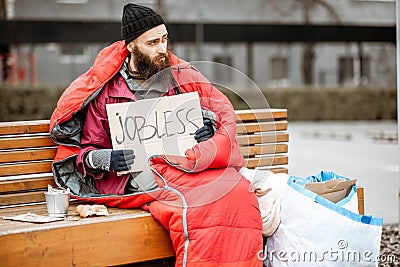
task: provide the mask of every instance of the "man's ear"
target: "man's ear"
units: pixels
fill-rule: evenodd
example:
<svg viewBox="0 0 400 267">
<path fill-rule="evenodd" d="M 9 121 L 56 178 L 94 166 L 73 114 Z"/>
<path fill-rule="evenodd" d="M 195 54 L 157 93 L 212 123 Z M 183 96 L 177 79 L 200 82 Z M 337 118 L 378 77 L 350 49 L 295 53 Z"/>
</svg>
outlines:
<svg viewBox="0 0 400 267">
<path fill-rule="evenodd" d="M 133 43 L 129 43 L 127 46 L 128 51 L 131 53 L 133 52 Z"/>
</svg>

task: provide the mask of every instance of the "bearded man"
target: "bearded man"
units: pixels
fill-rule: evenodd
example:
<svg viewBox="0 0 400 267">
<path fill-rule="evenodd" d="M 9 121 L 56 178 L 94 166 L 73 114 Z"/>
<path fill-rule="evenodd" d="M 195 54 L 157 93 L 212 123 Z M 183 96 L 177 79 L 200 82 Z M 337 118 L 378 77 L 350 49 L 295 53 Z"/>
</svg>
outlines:
<svg viewBox="0 0 400 267">
<path fill-rule="evenodd" d="M 176 266 L 262 266 L 258 255 L 262 247 L 261 218 L 255 194 L 249 190 L 249 182 L 237 172 L 245 165 L 236 138 L 236 117 L 230 101 L 190 64 L 176 57 L 168 48 L 168 32 L 162 17 L 149 8 L 133 4 L 124 5 L 121 32 L 124 40 L 112 44 L 101 51 L 90 69 L 75 80 L 62 95 L 50 120 L 50 135 L 59 145 L 53 164 L 53 171 L 56 183 L 61 187 L 70 189 L 74 198 L 122 208 L 142 208 L 151 212 L 155 219 L 169 231 L 176 254 Z M 204 119 L 204 126 L 197 130 L 194 137 L 199 143 L 186 151 L 186 157 L 162 155 L 152 156 L 146 169 L 141 172 L 134 172 L 117 175 L 122 171 L 127 171 L 136 158 L 133 149 L 113 150 L 106 108 L 107 104 L 121 103 L 151 98 L 165 97 L 190 92 L 198 92 Z"/>
</svg>

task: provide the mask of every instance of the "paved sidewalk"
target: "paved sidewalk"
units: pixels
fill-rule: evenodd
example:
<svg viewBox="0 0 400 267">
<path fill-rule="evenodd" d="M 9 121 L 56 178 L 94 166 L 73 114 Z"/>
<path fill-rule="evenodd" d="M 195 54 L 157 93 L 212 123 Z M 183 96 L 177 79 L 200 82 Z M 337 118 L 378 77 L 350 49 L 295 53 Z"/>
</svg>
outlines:
<svg viewBox="0 0 400 267">
<path fill-rule="evenodd" d="M 342 122 L 289 122 L 289 170 L 291 175 L 304 177 L 318 173 L 322 170 L 331 171 L 350 178 L 358 178 L 357 184 L 365 187 L 365 202 L 366 214 L 384 218 L 384 224 L 391 224 L 399 222 L 399 152 L 396 141 L 390 141 L 391 137 L 397 130 L 397 125 L 395 121 L 366 121 Z M 385 138 L 378 140 L 375 138 Z"/>
</svg>

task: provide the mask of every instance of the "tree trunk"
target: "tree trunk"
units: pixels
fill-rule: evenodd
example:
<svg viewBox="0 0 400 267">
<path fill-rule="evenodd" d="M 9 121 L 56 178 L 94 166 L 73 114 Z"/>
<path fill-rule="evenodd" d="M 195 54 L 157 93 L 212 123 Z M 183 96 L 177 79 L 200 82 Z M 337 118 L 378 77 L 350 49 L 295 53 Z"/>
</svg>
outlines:
<svg viewBox="0 0 400 267">
<path fill-rule="evenodd" d="M 303 76 L 303 82 L 305 85 L 309 85 L 313 84 L 314 59 L 314 52 L 313 48 L 314 44 L 312 43 L 304 43 L 303 46 L 302 64 Z M 303 14 L 304 24 L 306 25 L 310 24 L 310 12 L 313 6 L 313 0 L 304 0 L 303 3 Z"/>
<path fill-rule="evenodd" d="M 5 0 L 0 0 L 0 20 L 6 20 L 6 11 Z"/>
<path fill-rule="evenodd" d="M 308 85 L 312 85 L 314 82 L 315 55 L 314 47 L 314 43 L 305 43 L 303 46 L 302 65 L 303 69 L 302 71 L 304 84 Z M 331 4 L 327 3 L 327 1 L 323 0 L 300 0 L 302 4 L 303 12 L 303 20 L 305 25 L 311 24 L 311 17 L 310 13 L 314 6 L 318 5 L 324 8 L 328 12 L 330 16 L 336 23 L 340 24 L 340 19 L 339 15 Z"/>
<path fill-rule="evenodd" d="M 314 51 L 314 44 L 312 43 L 305 43 L 303 46 L 303 54 L 302 58 L 303 68 L 303 81 L 305 85 L 312 85 L 314 82 L 314 60 L 315 56 Z"/>
</svg>

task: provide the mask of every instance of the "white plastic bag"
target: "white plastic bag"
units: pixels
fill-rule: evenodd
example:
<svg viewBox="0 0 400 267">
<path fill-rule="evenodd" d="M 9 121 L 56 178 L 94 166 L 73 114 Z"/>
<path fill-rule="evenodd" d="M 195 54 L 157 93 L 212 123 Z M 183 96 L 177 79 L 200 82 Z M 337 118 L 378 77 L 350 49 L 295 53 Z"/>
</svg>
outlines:
<svg viewBox="0 0 400 267">
<path fill-rule="evenodd" d="M 290 177 L 281 199 L 280 225 L 274 234 L 268 238 L 264 254 L 266 266 L 378 266 L 378 260 L 383 219 L 370 216 L 362 216 L 343 207 L 355 195 L 349 195 L 347 199 L 341 203 L 334 203 L 304 188 L 305 179 L 294 177 Z"/>
</svg>

